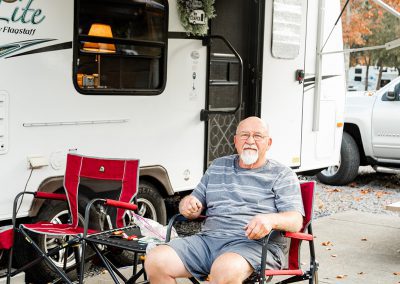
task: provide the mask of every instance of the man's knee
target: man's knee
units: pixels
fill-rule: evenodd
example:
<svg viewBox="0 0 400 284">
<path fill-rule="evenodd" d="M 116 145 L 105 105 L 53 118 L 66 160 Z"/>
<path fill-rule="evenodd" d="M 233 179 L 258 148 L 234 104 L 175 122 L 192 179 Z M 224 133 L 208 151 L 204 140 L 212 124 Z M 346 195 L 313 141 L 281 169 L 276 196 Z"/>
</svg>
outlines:
<svg viewBox="0 0 400 284">
<path fill-rule="evenodd" d="M 190 276 L 183 263 L 175 251 L 170 247 L 166 245 L 161 245 L 154 248 L 146 255 L 145 266 L 146 273 L 149 275 L 150 280 L 156 278 L 165 277 L 169 278 L 184 277 Z"/>
<path fill-rule="evenodd" d="M 166 266 L 166 262 L 164 261 L 168 261 L 168 255 L 170 254 L 169 247 L 167 246 L 161 245 L 163 246 L 158 246 L 154 248 L 146 255 L 145 266 L 146 272 L 149 274 L 162 271 Z"/>
<path fill-rule="evenodd" d="M 210 275 L 212 283 L 241 283 L 250 276 L 253 270 L 249 263 L 241 256 L 235 253 L 225 253 L 217 258 L 214 262 L 211 268 L 211 275 Z"/>
</svg>

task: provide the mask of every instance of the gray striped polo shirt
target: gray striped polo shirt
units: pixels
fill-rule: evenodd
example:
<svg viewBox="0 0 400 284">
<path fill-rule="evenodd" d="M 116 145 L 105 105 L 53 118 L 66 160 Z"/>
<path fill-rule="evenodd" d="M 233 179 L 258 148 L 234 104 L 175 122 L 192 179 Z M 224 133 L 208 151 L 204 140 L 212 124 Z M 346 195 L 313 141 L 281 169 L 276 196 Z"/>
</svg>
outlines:
<svg viewBox="0 0 400 284">
<path fill-rule="evenodd" d="M 207 218 L 202 228 L 202 233 L 216 237 L 245 237 L 245 232 L 244 227 L 256 214 L 274 213 L 290 211 L 295 211 L 300 212 L 304 217 L 304 212 L 300 190 L 299 181 L 295 173 L 288 167 L 281 164 L 274 160 L 269 159 L 264 166 L 254 169 L 244 169 L 239 166 L 239 155 L 231 155 L 214 160 L 193 192 L 192 195 L 199 199 L 206 211 Z M 279 243 L 284 244 L 277 233 L 273 241 Z"/>
</svg>

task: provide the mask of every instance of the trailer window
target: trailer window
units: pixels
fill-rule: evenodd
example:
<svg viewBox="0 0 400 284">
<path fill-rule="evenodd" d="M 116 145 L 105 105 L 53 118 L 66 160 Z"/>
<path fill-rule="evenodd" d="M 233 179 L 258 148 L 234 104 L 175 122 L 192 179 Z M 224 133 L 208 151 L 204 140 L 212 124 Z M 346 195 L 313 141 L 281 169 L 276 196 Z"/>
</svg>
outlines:
<svg viewBox="0 0 400 284">
<path fill-rule="evenodd" d="M 301 40 L 302 12 L 302 0 L 274 0 L 273 5 L 273 13 L 272 36 L 272 54 L 275 58 L 290 59 L 294 59 L 298 56 L 300 48 Z"/>
<path fill-rule="evenodd" d="M 168 24 L 168 5 L 166 0 L 76 0 L 76 4 L 74 52 L 74 85 L 79 92 L 85 94 L 120 95 L 151 95 L 160 94 L 165 87 L 166 73 L 167 40 Z"/>
</svg>

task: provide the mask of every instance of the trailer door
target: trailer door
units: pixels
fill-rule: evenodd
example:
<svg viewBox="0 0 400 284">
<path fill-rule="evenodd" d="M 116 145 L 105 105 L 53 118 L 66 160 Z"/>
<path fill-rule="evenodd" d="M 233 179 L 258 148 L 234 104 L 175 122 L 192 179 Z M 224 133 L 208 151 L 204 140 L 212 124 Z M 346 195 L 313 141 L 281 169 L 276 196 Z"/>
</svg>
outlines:
<svg viewBox="0 0 400 284">
<path fill-rule="evenodd" d="M 303 85 L 302 81 L 296 77 L 304 72 L 305 58 L 306 24 L 307 12 L 307 1 L 301 0 L 293 1 L 275 0 L 266 2 L 263 63 L 261 109 L 261 118 L 268 122 L 271 128 L 271 134 L 273 141 L 269 156 L 289 166 L 296 168 L 300 166 L 301 140 L 303 97 Z"/>
<path fill-rule="evenodd" d="M 238 123 L 244 116 L 259 115 L 255 109 L 256 91 L 261 92 L 255 86 L 260 83 L 254 78 L 261 63 L 257 61 L 262 43 L 259 36 L 262 27 L 259 23 L 262 19 L 264 13 L 259 13 L 260 7 L 264 7 L 264 1 L 222 0 L 217 0 L 214 5 L 218 16 L 211 20 L 210 35 L 208 46 L 209 53 L 208 90 L 206 109 L 202 111 L 202 118 L 206 123 L 206 151 L 205 168 L 216 158 L 235 153 L 233 138 Z"/>
</svg>

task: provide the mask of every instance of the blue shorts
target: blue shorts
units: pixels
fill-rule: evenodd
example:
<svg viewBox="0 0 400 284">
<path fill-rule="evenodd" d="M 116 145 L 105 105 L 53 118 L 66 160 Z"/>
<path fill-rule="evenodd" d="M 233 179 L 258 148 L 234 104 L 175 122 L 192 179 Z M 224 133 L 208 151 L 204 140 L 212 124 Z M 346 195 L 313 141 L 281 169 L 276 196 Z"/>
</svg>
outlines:
<svg viewBox="0 0 400 284">
<path fill-rule="evenodd" d="M 175 239 L 171 240 L 167 245 L 174 249 L 182 261 L 187 270 L 197 279 L 204 280 L 210 272 L 212 264 L 218 256 L 229 252 L 236 253 L 242 256 L 256 271 L 260 270 L 261 262 L 262 242 L 259 240 L 250 240 L 246 238 L 234 237 L 214 237 L 201 234 L 197 234 L 189 237 Z M 283 261 L 284 255 L 282 251 L 277 245 L 271 244 L 268 250 L 267 259 L 267 268 L 272 269 L 281 269 Z"/>
</svg>

